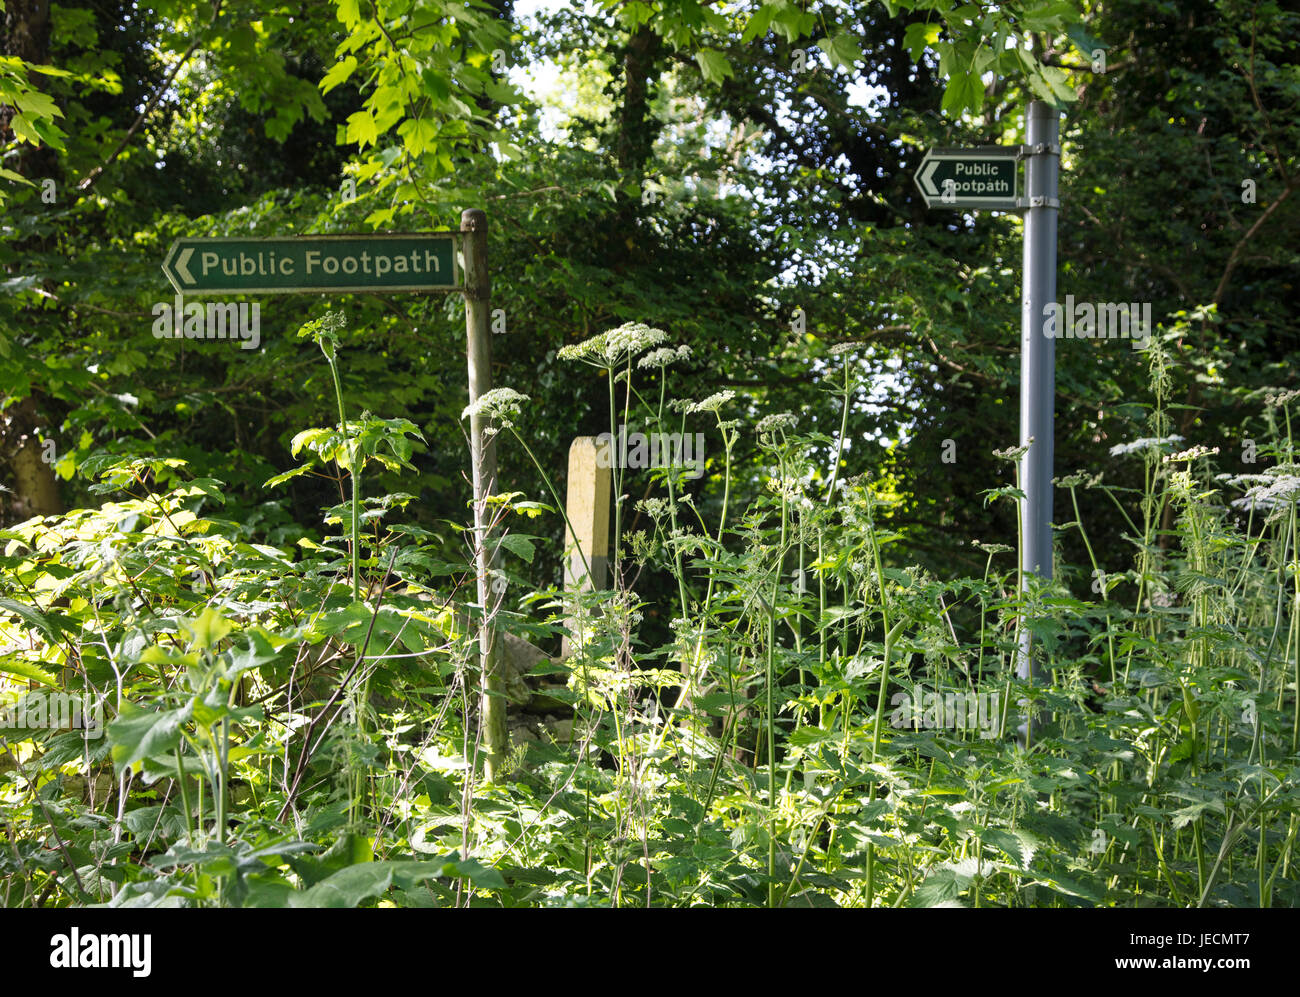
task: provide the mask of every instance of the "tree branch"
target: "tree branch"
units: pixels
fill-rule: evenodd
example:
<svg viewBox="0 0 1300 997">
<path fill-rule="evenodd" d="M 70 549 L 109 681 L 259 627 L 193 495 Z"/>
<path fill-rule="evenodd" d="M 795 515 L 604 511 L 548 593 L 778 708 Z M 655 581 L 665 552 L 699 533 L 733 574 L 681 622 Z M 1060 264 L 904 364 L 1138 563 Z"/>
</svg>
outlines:
<svg viewBox="0 0 1300 997">
<path fill-rule="evenodd" d="M 145 108 L 139 114 L 108 158 L 78 183 L 77 189 L 83 192 L 87 191 L 93 186 L 108 167 L 112 165 L 125 149 L 143 122 L 153 111 L 164 93 L 169 87 L 177 74 L 200 44 L 202 32 L 186 50 L 153 94 Z M 219 15 L 223 0 L 214 0 L 212 17 L 205 29 L 213 27 Z"/>
</svg>

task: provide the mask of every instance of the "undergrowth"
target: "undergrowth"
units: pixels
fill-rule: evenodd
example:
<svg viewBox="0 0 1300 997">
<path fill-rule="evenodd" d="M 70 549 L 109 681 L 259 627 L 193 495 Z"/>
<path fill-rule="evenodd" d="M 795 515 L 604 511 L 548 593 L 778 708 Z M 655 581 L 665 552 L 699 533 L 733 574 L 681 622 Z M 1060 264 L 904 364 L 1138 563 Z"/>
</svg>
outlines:
<svg viewBox="0 0 1300 997">
<path fill-rule="evenodd" d="M 1300 645 L 1291 393 L 1261 399 L 1273 433 L 1257 475 L 1216 474 L 1215 453 L 1169 434 L 1170 353 L 1152 340 L 1150 435 L 1114 450 L 1146 471 L 1140 495 L 1084 471 L 1059 480 L 1057 533 L 1078 532 L 1091 563 L 1056 566 L 1054 581 L 1019 577 L 1016 547 L 976 538 L 987 564 L 981 577 L 939 578 L 914 567 L 890 523 L 888 491 L 866 473 L 843 479 L 845 429 L 860 363 L 843 349 L 828 377 L 844 408 L 838 439 L 801 433 L 797 417 L 779 412 L 749 423 L 749 406 L 728 390 L 694 402 L 669 400 L 670 367 L 685 356 L 657 330 L 633 324 L 564 350 L 560 360 L 598 367 L 608 384 L 610 430 L 710 434 L 708 516 L 685 486 L 684 470 L 663 469 L 628 535 L 629 510 L 615 502 L 610 588 L 573 595 L 527 581 L 538 543 L 525 524 L 563 510 L 559 496 L 497 495 L 488 542 L 502 558 L 486 625 L 538 643 L 568 632 L 572 653 L 563 659 L 537 654 L 511 684 L 512 745 L 506 775 L 486 781 L 478 725 L 478 629 L 472 528 L 454 561 L 432 536 L 400 521 L 410 495 L 364 496 L 365 465 L 405 470 L 419 431 L 406 419 L 348 418 L 339 392 L 337 426 L 304 430 L 292 446 L 309 461 L 267 485 L 310 472 L 335 478 L 341 501 L 324 515 L 335 535 L 289 548 L 261 542 L 249 525 L 221 518 L 222 483 L 190 476 L 183 460 L 97 455 L 80 468 L 104 504 L 1 530 L 0 665 L 8 707 L 0 752 L 0 886 L 6 906 L 1295 906 Z M 657 570 L 673 578 L 672 641 L 646 647 L 634 577 Z M 732 449 L 751 432 L 770 459 L 766 494 L 740 509 L 732 493 Z M 504 387 L 478 401 L 507 445 L 533 455 L 514 418 L 529 398 Z M 1130 549 L 1095 557 L 1087 520 L 1105 508 L 1126 518 Z M 336 371 L 336 321 L 306 327 Z M 1013 678 L 1022 629 L 1032 636 L 1034 680 Z M 58 725 L 49 706 L 59 695 L 84 707 L 80 723 Z M 984 500 L 1016 502 L 1014 477 Z M 624 495 L 624 470 L 614 467 L 613 495 Z M 813 456 L 835 447 L 829 469 Z"/>
</svg>

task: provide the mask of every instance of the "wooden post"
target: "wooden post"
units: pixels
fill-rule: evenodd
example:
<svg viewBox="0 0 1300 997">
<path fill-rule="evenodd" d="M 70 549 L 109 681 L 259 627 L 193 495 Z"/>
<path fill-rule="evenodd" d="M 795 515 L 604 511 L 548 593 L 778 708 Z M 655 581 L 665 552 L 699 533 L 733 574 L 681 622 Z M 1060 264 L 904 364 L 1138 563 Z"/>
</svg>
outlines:
<svg viewBox="0 0 1300 997">
<path fill-rule="evenodd" d="M 490 548 L 487 534 L 490 517 L 486 497 L 495 491 L 497 471 L 494 438 L 486 437 L 486 419 L 472 413 L 470 430 L 474 511 L 477 600 L 482 609 L 479 633 L 480 677 L 480 720 L 485 757 L 484 774 L 489 782 L 499 776 L 508 748 L 504 681 L 499 668 L 500 656 L 491 624 L 496 598 L 489 583 L 496 558 L 495 546 Z M 466 322 L 469 400 L 471 405 L 492 388 L 490 335 L 489 330 L 490 281 L 486 253 L 487 218 L 481 208 L 463 211 L 461 222 Z"/>
<path fill-rule="evenodd" d="M 599 460 L 599 448 L 608 448 L 608 442 L 599 442 L 593 437 L 574 438 L 569 453 L 566 506 L 566 512 L 572 531 L 566 526 L 565 553 L 565 591 L 571 595 L 605 588 L 607 575 L 611 478 L 609 459 Z M 581 614 L 571 611 L 569 630 L 576 634 Z M 565 637 L 561 654 L 566 657 L 573 652 L 573 642 Z"/>
</svg>

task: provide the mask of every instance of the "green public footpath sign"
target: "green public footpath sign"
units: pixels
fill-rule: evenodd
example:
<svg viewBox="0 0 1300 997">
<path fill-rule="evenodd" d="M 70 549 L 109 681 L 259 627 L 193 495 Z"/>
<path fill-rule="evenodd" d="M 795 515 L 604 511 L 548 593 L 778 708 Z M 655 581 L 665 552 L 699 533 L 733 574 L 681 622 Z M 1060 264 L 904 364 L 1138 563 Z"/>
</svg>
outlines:
<svg viewBox="0 0 1300 997">
<path fill-rule="evenodd" d="M 1019 146 L 986 146 L 966 148 L 937 148 L 930 150 L 924 158 L 916 175 L 916 182 L 928 207 L 977 208 L 1010 211 L 1017 210 L 1017 183 L 1018 163 L 1023 151 Z"/>
<path fill-rule="evenodd" d="M 396 234 L 352 234 L 259 238 L 180 238 L 173 243 L 162 269 L 174 288 L 182 294 L 271 294 L 276 293 L 452 291 L 464 287 L 457 266 L 458 231 Z"/>
</svg>

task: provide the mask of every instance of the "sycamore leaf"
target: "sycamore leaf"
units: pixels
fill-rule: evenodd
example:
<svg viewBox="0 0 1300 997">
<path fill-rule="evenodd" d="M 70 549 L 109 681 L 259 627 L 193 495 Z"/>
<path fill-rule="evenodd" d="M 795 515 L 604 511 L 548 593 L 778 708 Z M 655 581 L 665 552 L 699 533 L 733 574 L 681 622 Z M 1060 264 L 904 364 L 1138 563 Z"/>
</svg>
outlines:
<svg viewBox="0 0 1300 997">
<path fill-rule="evenodd" d="M 904 45 L 908 50 L 913 61 L 919 61 L 928 46 L 933 46 L 939 39 L 941 29 L 938 23 L 913 23 L 906 28 L 904 34 Z"/>
<path fill-rule="evenodd" d="M 358 65 L 357 59 L 353 55 L 348 55 L 329 69 L 318 85 L 322 93 L 328 94 L 331 90 L 340 85 L 348 79 L 356 69 Z"/>
<path fill-rule="evenodd" d="M 827 54 L 833 66 L 842 66 L 852 71 L 858 61 L 864 61 L 864 57 L 856 40 L 850 35 L 846 33 L 840 33 L 830 39 L 822 39 L 817 42 L 817 46 Z"/>
<path fill-rule="evenodd" d="M 942 102 L 942 108 L 944 112 L 955 117 L 968 109 L 976 114 L 981 110 L 986 92 L 978 75 L 974 73 L 956 73 L 949 79 Z"/>
<path fill-rule="evenodd" d="M 748 43 L 757 37 L 766 33 L 777 10 L 776 4 L 764 4 L 751 17 L 741 37 L 742 43 Z"/>
<path fill-rule="evenodd" d="M 39 145 L 41 140 L 33 124 L 23 113 L 14 116 L 10 121 L 10 127 L 19 140 L 35 145 Z"/>
<path fill-rule="evenodd" d="M 706 81 L 721 84 L 728 76 L 734 76 L 734 72 L 727 57 L 717 50 L 705 48 L 696 53 L 696 60 Z"/>
<path fill-rule="evenodd" d="M 17 94 L 15 100 L 18 106 L 23 112 L 31 114 L 36 117 L 62 117 L 63 113 L 50 96 L 38 90 L 27 90 Z"/>
<path fill-rule="evenodd" d="M 40 73 L 47 76 L 68 77 L 73 75 L 71 71 L 61 69 L 48 65 L 42 65 L 30 63 L 26 63 L 26 67 L 29 71 Z"/>
<path fill-rule="evenodd" d="M 373 145 L 377 143 L 379 131 L 375 118 L 370 112 L 361 109 L 349 116 L 347 120 L 346 141 L 354 142 L 363 147 L 368 144 Z"/>
<path fill-rule="evenodd" d="M 433 146 L 436 138 L 436 128 L 433 122 L 425 118 L 407 118 L 398 129 L 398 133 L 402 138 L 407 149 L 415 156 L 421 155 Z"/>
</svg>

